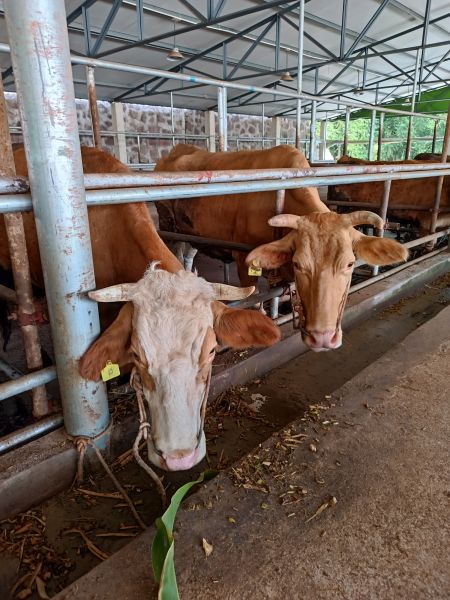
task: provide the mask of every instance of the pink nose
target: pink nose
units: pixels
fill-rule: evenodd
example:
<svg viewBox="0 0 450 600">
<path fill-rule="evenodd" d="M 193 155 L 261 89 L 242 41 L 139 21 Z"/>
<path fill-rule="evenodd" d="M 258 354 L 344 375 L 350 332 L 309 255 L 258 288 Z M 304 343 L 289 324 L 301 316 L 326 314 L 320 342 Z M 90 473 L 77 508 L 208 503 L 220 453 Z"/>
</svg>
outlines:
<svg viewBox="0 0 450 600">
<path fill-rule="evenodd" d="M 169 471 L 176 471 L 187 470 L 191 468 L 196 465 L 197 461 L 197 449 L 192 451 L 181 451 L 175 452 L 169 455 L 163 455 L 164 460 Z"/>
<path fill-rule="evenodd" d="M 337 330 L 313 331 L 308 331 L 308 337 L 305 341 L 310 348 L 314 350 L 328 349 L 332 349 L 336 348 L 340 346 L 340 337 Z"/>
</svg>

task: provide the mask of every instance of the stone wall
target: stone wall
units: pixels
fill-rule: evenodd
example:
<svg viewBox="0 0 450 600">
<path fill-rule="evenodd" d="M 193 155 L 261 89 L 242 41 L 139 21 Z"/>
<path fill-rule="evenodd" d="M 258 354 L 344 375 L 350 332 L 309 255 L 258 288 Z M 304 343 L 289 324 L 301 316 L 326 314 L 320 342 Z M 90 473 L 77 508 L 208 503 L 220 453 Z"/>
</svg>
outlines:
<svg viewBox="0 0 450 600">
<path fill-rule="evenodd" d="M 172 131 L 171 108 L 165 107 L 123 103 L 126 138 L 127 158 L 129 163 L 154 163 L 160 158 L 168 153 L 175 143 L 188 143 L 207 148 L 207 140 L 198 136 L 206 136 L 206 125 L 207 113 L 198 110 L 174 109 L 173 114 L 174 137 Z M 266 117 L 228 114 L 228 150 L 262 148 L 261 139 L 264 125 L 264 137 L 269 138 L 272 134 L 272 119 Z M 116 153 L 111 104 L 104 101 L 98 101 L 98 107 L 103 146 L 112 153 Z M 82 145 L 92 145 L 91 124 L 88 101 L 83 99 L 76 99 L 78 125 L 80 130 L 80 137 Z M 13 143 L 23 141 L 20 132 L 21 122 L 15 93 L 5 92 L 9 123 L 12 130 Z M 293 118 L 281 118 L 281 140 L 295 139 L 295 123 Z M 302 122 L 302 137 L 306 136 L 308 122 Z M 266 140 L 264 147 L 274 146 L 274 141 Z M 218 131 L 216 114 L 216 132 Z M 112 135 L 105 135 L 110 130 Z"/>
</svg>

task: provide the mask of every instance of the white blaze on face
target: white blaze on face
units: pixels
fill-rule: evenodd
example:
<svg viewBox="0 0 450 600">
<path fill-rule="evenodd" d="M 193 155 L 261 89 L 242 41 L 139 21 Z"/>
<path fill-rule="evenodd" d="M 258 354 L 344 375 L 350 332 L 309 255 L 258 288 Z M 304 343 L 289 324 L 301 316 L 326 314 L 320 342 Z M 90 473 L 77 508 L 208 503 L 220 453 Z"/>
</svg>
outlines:
<svg viewBox="0 0 450 600">
<path fill-rule="evenodd" d="M 202 405 L 205 400 L 206 385 L 216 345 L 216 340 L 213 329 L 213 316 L 211 303 L 214 298 L 214 291 L 211 284 L 191 273 L 181 271 L 175 275 L 164 271 L 151 269 L 139 283 L 131 299 L 134 307 L 132 345 L 145 396 L 150 408 L 152 432 L 153 454 L 149 458 L 156 465 L 171 470 L 189 469 L 200 461 L 205 455 L 205 439 L 202 422 Z"/>
</svg>

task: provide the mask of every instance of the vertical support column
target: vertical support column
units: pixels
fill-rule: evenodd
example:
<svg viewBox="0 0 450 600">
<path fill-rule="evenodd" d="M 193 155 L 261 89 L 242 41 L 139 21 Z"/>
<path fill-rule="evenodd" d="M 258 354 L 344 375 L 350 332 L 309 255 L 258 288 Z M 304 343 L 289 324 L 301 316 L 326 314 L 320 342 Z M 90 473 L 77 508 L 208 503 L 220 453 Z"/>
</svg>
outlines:
<svg viewBox="0 0 450 600">
<path fill-rule="evenodd" d="M 383 133 L 384 125 L 384 113 L 380 111 L 379 118 L 379 125 L 378 138 L 377 159 L 378 161 L 381 160 L 382 150 Z"/>
<path fill-rule="evenodd" d="M 265 108 L 264 103 L 262 103 L 262 107 L 261 124 L 261 144 L 263 151 L 265 147 Z"/>
<path fill-rule="evenodd" d="M 219 152 L 227 151 L 227 89 L 224 87 L 218 87 L 217 91 L 218 95 L 218 115 L 219 137 Z"/>
<path fill-rule="evenodd" d="M 420 60 L 420 49 L 416 52 L 415 70 L 412 93 L 411 106 L 411 112 L 414 112 L 415 106 L 418 79 Z M 405 152 L 405 159 L 407 160 L 410 158 L 412 141 L 412 134 L 413 118 L 411 115 L 409 118 L 407 137 Z"/>
<path fill-rule="evenodd" d="M 343 155 L 347 155 L 348 153 L 348 141 L 349 129 L 350 113 L 350 109 L 347 105 L 345 115 L 344 133 L 343 148 Z"/>
<path fill-rule="evenodd" d="M 97 304 L 88 299 L 86 292 L 95 288 L 95 282 L 78 131 L 64 0 L 5 0 L 4 5 L 22 121 L 24 141 L 46 291 L 66 430 L 73 436 L 96 436 L 105 430 L 109 422 L 108 405 L 104 385 L 83 380 L 78 373 L 78 359 L 100 332 Z"/>
<path fill-rule="evenodd" d="M 115 145 L 116 155 L 119 160 L 125 164 L 128 162 L 126 144 L 125 128 L 124 119 L 123 104 L 119 102 L 114 102 L 111 104 L 112 118 L 112 125 L 113 129 L 116 133 L 115 139 L 116 141 Z"/>
<path fill-rule="evenodd" d="M 439 122 L 438 120 L 435 120 L 433 132 L 433 137 L 432 142 L 431 153 L 435 154 L 436 150 L 437 134 Z"/>
<path fill-rule="evenodd" d="M 326 160 L 326 152 L 327 144 L 326 146 L 327 136 L 327 131 L 328 119 L 320 120 L 320 132 L 319 155 L 319 160 L 324 161 Z"/>
<path fill-rule="evenodd" d="M 375 130 L 376 114 L 376 110 L 372 110 L 371 112 L 370 131 L 369 135 L 368 154 L 368 161 L 372 160 L 374 144 L 374 134 Z"/>
<path fill-rule="evenodd" d="M 101 149 L 101 143 L 100 120 L 98 109 L 95 83 L 94 68 L 88 65 L 86 68 L 87 83 L 88 95 L 93 136 L 94 146 Z"/>
<path fill-rule="evenodd" d="M 382 203 L 380 207 L 380 216 L 384 222 L 386 221 L 387 213 L 389 202 L 391 186 L 392 180 L 385 180 L 384 185 Z M 383 237 L 384 233 L 384 229 L 377 229 L 375 230 L 377 237 Z M 374 266 L 372 269 L 372 275 L 374 276 L 378 275 L 379 271 L 379 266 Z"/>
<path fill-rule="evenodd" d="M 170 92 L 170 105 L 171 123 L 172 143 L 173 148 L 175 145 L 175 137 L 174 112 L 173 98 L 173 94 L 174 93 Z"/>
<path fill-rule="evenodd" d="M 310 164 L 314 162 L 315 158 L 316 134 L 316 129 L 317 107 L 317 101 L 313 99 L 311 106 L 311 116 L 310 127 L 309 150 L 309 160 Z"/>
<path fill-rule="evenodd" d="M 270 131 L 270 136 L 274 141 L 274 145 L 277 146 L 281 144 L 281 118 L 277 116 L 271 118 Z"/>
<path fill-rule="evenodd" d="M 22 213 L 4 214 L 4 218 L 18 307 L 18 320 L 22 333 L 27 365 L 28 369 L 32 371 L 41 368 L 43 364 L 38 329 L 34 320 L 35 310 L 26 242 Z M 0 151 L 2 158 L 0 165 L 0 177 L 14 177 L 16 173 L 12 150 L 2 78 L 0 76 Z M 38 418 L 48 415 L 49 409 L 45 386 L 42 385 L 32 390 L 33 406 L 33 417 Z"/>
<path fill-rule="evenodd" d="M 304 41 L 304 24 L 305 4 L 305 0 L 300 0 L 299 7 L 299 16 L 298 39 L 298 50 L 297 73 L 297 94 L 302 94 L 302 79 L 303 63 Z M 296 128 L 295 145 L 297 149 L 301 151 L 301 113 L 302 103 L 301 98 L 297 98 L 296 107 Z"/>
<path fill-rule="evenodd" d="M 432 210 L 430 228 L 430 235 L 436 232 L 439 213 L 439 209 L 444 178 L 443 176 L 437 178 L 435 198 L 434 204 Z M 450 151 L 450 106 L 449 104 L 447 115 L 443 144 L 441 159 L 441 163 L 447 163 L 447 157 Z M 425 246 L 429 251 L 434 247 L 435 243 L 434 240 Z"/>
<path fill-rule="evenodd" d="M 207 138 L 208 148 L 210 152 L 216 152 L 216 135 L 215 128 L 216 130 L 215 119 L 215 113 L 212 111 L 206 111 L 206 132 Z"/>
</svg>

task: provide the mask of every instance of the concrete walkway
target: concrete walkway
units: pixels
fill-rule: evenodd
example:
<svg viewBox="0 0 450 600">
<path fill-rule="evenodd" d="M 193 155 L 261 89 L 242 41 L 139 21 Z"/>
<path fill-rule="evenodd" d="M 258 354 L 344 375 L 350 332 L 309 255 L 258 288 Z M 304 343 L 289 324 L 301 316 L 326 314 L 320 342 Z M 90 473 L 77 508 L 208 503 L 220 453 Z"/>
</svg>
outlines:
<svg viewBox="0 0 450 600">
<path fill-rule="evenodd" d="M 309 416 L 282 430 L 228 472 L 222 474 L 187 500 L 177 519 L 176 568 L 181 600 L 245 599 L 363 600 L 376 599 L 415 600 L 450 599 L 450 306 L 369 367 L 310 412 Z M 156 589 L 152 581 L 150 555 L 153 530 L 149 530 L 56 597 L 60 600 L 132 600 L 156 597 Z M 212 554 L 206 558 L 202 548 L 202 537 L 214 546 Z M 295 383 L 302 385 L 300 372 Z"/>
</svg>

